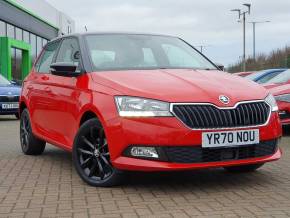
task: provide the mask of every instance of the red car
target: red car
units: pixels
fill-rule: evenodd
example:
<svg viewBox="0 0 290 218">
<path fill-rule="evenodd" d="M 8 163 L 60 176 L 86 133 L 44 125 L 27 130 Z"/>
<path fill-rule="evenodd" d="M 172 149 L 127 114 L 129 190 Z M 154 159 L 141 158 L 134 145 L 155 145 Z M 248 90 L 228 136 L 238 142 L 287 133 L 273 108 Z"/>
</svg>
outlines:
<svg viewBox="0 0 290 218">
<path fill-rule="evenodd" d="M 282 156 L 277 144 L 281 134 L 281 126 L 275 100 L 265 89 L 257 84 L 221 71 L 208 59 L 183 40 L 175 37 L 159 35 L 112 33 L 88 33 L 67 36 L 53 40 L 47 44 L 35 64 L 31 73 L 24 81 L 20 102 L 20 112 L 21 116 L 20 135 L 22 150 L 27 155 L 39 155 L 44 151 L 46 142 L 53 144 L 72 153 L 74 166 L 82 179 L 89 184 L 95 186 L 111 186 L 119 183 L 124 176 L 124 171 L 164 171 L 189 170 L 202 168 L 223 167 L 230 171 L 254 171 L 266 162 L 277 160 Z"/>
<path fill-rule="evenodd" d="M 233 74 L 241 77 L 245 77 L 254 73 L 255 72 L 237 72 L 239 73 L 235 73 Z"/>
<path fill-rule="evenodd" d="M 272 93 L 275 98 L 276 99 L 279 110 L 280 117 L 282 125 L 289 125 L 290 123 L 290 70 L 286 70 L 270 80 L 263 86 L 266 88 Z"/>
</svg>

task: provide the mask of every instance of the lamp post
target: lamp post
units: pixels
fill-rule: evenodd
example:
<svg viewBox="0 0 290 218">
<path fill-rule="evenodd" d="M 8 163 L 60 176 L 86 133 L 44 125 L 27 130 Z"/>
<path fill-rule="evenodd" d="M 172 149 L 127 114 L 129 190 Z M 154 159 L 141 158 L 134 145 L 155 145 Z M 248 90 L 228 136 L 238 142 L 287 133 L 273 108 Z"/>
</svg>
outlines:
<svg viewBox="0 0 290 218">
<path fill-rule="evenodd" d="M 200 52 L 203 53 L 204 49 L 204 48 L 209 47 L 211 47 L 211 45 L 195 45 L 194 47 L 200 48 Z"/>
<path fill-rule="evenodd" d="M 253 59 L 256 60 L 256 24 L 263 23 L 268 23 L 271 21 L 253 21 L 248 23 L 251 23 L 253 26 Z"/>
<path fill-rule="evenodd" d="M 242 4 L 247 7 L 247 10 L 243 11 L 240 9 L 234 9 L 230 10 L 234 12 L 234 11 L 238 12 L 239 19 L 240 19 L 242 15 L 243 29 L 243 70 L 245 73 L 246 69 L 246 14 L 250 14 L 251 4 Z"/>
</svg>

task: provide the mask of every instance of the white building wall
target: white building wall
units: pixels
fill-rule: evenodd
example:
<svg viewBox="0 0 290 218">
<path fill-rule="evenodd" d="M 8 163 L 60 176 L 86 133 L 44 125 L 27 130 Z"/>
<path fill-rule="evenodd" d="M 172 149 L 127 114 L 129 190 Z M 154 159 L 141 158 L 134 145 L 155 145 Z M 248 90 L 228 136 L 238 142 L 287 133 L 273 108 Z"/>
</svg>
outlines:
<svg viewBox="0 0 290 218">
<path fill-rule="evenodd" d="M 44 0 L 14 0 L 17 4 L 21 5 L 24 8 L 30 11 L 34 14 L 40 17 L 44 20 L 59 28 L 59 35 L 64 34 L 68 34 L 70 29 L 72 34 L 75 30 L 75 22 L 70 17 L 59 11 L 51 5 Z"/>
</svg>

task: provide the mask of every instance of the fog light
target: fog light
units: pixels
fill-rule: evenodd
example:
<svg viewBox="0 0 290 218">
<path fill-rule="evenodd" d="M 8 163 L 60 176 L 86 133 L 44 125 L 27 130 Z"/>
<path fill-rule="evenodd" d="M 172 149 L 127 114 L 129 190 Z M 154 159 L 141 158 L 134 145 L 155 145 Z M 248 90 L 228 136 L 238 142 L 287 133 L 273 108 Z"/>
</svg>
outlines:
<svg viewBox="0 0 290 218">
<path fill-rule="evenodd" d="M 285 115 L 286 113 L 286 111 L 279 111 L 279 115 Z"/>
<path fill-rule="evenodd" d="M 132 147 L 130 152 L 132 156 L 136 157 L 140 157 L 155 158 L 159 158 L 159 156 L 155 148 L 153 147 Z"/>
</svg>

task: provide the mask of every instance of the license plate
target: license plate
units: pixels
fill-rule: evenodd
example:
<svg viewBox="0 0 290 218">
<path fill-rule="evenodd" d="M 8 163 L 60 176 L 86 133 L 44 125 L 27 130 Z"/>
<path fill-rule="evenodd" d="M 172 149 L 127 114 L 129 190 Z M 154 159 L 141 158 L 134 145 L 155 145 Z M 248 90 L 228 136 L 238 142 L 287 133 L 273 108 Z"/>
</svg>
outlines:
<svg viewBox="0 0 290 218">
<path fill-rule="evenodd" d="M 5 110 L 14 109 L 18 109 L 19 107 L 19 103 L 12 103 L 10 104 L 2 104 L 2 109 L 7 109 Z"/>
<path fill-rule="evenodd" d="M 258 128 L 253 130 L 245 130 L 233 131 L 213 132 L 206 132 L 202 133 L 202 147 L 205 148 L 223 147 L 234 146 L 245 145 L 254 144 L 258 144 L 259 142 L 259 132 Z"/>
</svg>

